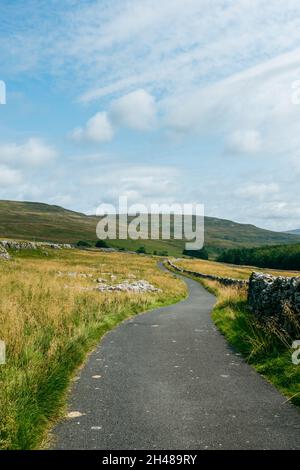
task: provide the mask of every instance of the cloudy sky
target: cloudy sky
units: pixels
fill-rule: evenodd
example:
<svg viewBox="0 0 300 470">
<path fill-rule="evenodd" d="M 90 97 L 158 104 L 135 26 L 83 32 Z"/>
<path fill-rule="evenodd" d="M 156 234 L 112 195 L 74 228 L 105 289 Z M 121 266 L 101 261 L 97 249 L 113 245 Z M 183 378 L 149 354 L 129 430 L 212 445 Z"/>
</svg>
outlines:
<svg viewBox="0 0 300 470">
<path fill-rule="evenodd" d="M 278 230 L 300 228 L 300 1 L 296 0 L 66 0 L 0 0 L 0 79 L 6 82 L 8 104 L 0 106 L 0 199 L 43 201 L 92 214 L 100 202 L 115 203 L 119 195 L 127 195 L 130 201 L 141 203 L 205 203 L 206 214 Z"/>
</svg>

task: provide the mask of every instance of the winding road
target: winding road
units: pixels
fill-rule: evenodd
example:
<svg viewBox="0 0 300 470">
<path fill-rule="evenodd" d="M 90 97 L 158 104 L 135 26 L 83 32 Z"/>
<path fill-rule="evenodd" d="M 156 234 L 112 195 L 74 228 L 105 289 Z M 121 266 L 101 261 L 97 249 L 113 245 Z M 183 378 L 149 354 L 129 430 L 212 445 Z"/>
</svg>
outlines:
<svg viewBox="0 0 300 470">
<path fill-rule="evenodd" d="M 200 449 L 300 449 L 300 413 L 270 384 L 243 361 L 240 355 L 231 350 L 226 341 L 213 324 L 210 314 L 216 299 L 198 283 L 189 279 L 185 279 L 189 289 L 189 297 L 182 302 L 137 316 L 123 323 L 105 336 L 80 373 L 78 380 L 74 382 L 69 403 L 69 410 L 73 415 L 56 426 L 54 430 L 54 449 L 145 449 L 149 450 Z"/>
</svg>

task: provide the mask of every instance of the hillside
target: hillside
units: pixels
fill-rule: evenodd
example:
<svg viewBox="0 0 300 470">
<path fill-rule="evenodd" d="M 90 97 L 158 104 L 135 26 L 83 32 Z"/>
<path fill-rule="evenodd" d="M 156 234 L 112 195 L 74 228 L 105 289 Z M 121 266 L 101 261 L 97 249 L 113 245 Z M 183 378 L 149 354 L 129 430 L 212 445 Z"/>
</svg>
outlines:
<svg viewBox="0 0 300 470">
<path fill-rule="evenodd" d="M 205 217 L 205 224 L 206 246 L 217 249 L 221 248 L 256 247 L 270 245 L 288 244 L 300 242 L 300 236 L 285 233 L 275 232 L 259 228 L 250 224 L 241 224 L 228 220 L 209 217 Z"/>
<path fill-rule="evenodd" d="M 0 238 L 6 238 L 23 239 L 41 241 L 49 241 L 65 243 L 75 243 L 81 240 L 96 242 L 96 236 L 95 230 L 99 218 L 95 216 L 90 216 L 55 206 L 42 203 L 6 201 L 1 200 L 0 205 Z M 205 217 L 205 244 L 211 255 L 215 256 L 223 250 L 231 248 L 263 246 L 269 245 L 288 244 L 300 242 L 300 236 L 263 230 L 252 225 L 241 224 L 226 220 L 209 217 Z M 167 241 L 159 240 L 117 240 L 108 242 L 113 247 L 122 247 L 129 250 L 135 250 L 143 244 L 149 253 L 167 251 L 171 255 L 181 255 L 184 247 L 184 241 L 172 240 Z"/>
<path fill-rule="evenodd" d="M 298 235 L 300 235 L 300 229 L 294 229 L 296 230 L 291 230 L 285 233 L 291 234 Z"/>
</svg>

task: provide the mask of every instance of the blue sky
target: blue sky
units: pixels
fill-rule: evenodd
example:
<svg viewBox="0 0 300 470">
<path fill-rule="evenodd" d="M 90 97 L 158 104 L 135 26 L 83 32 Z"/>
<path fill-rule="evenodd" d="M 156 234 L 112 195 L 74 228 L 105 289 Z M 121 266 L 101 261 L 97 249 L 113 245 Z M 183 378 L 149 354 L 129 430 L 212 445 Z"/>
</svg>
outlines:
<svg viewBox="0 0 300 470">
<path fill-rule="evenodd" d="M 300 166 L 300 106 L 297 93 L 300 86 L 300 5 L 299 0 L 213 0 L 85 0 L 0 0 L 0 79 L 6 82 L 8 104 L 0 106 L 0 198 L 48 202 L 92 214 L 100 203 L 115 203 L 119 195 L 127 195 L 131 203 L 197 202 L 205 204 L 206 214 L 280 230 L 300 227 L 300 199 L 299 188 Z"/>
</svg>

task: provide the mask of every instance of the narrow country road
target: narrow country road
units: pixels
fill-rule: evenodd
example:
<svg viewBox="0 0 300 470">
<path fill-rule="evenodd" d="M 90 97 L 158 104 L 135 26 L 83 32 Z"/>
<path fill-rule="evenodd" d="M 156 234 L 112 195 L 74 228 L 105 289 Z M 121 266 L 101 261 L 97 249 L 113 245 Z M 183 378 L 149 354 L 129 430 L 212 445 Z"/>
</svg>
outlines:
<svg viewBox="0 0 300 470">
<path fill-rule="evenodd" d="M 190 291 L 188 299 L 175 305 L 158 309 L 125 322 L 105 336 L 81 372 L 79 379 L 74 383 L 68 409 L 83 415 L 61 422 L 54 430 L 54 449 L 166 449 L 300 449 L 300 413 L 292 404 L 285 403 L 285 398 L 231 350 L 222 336 L 216 329 L 210 317 L 215 298 L 199 284 L 189 279 L 185 279 Z"/>
</svg>

